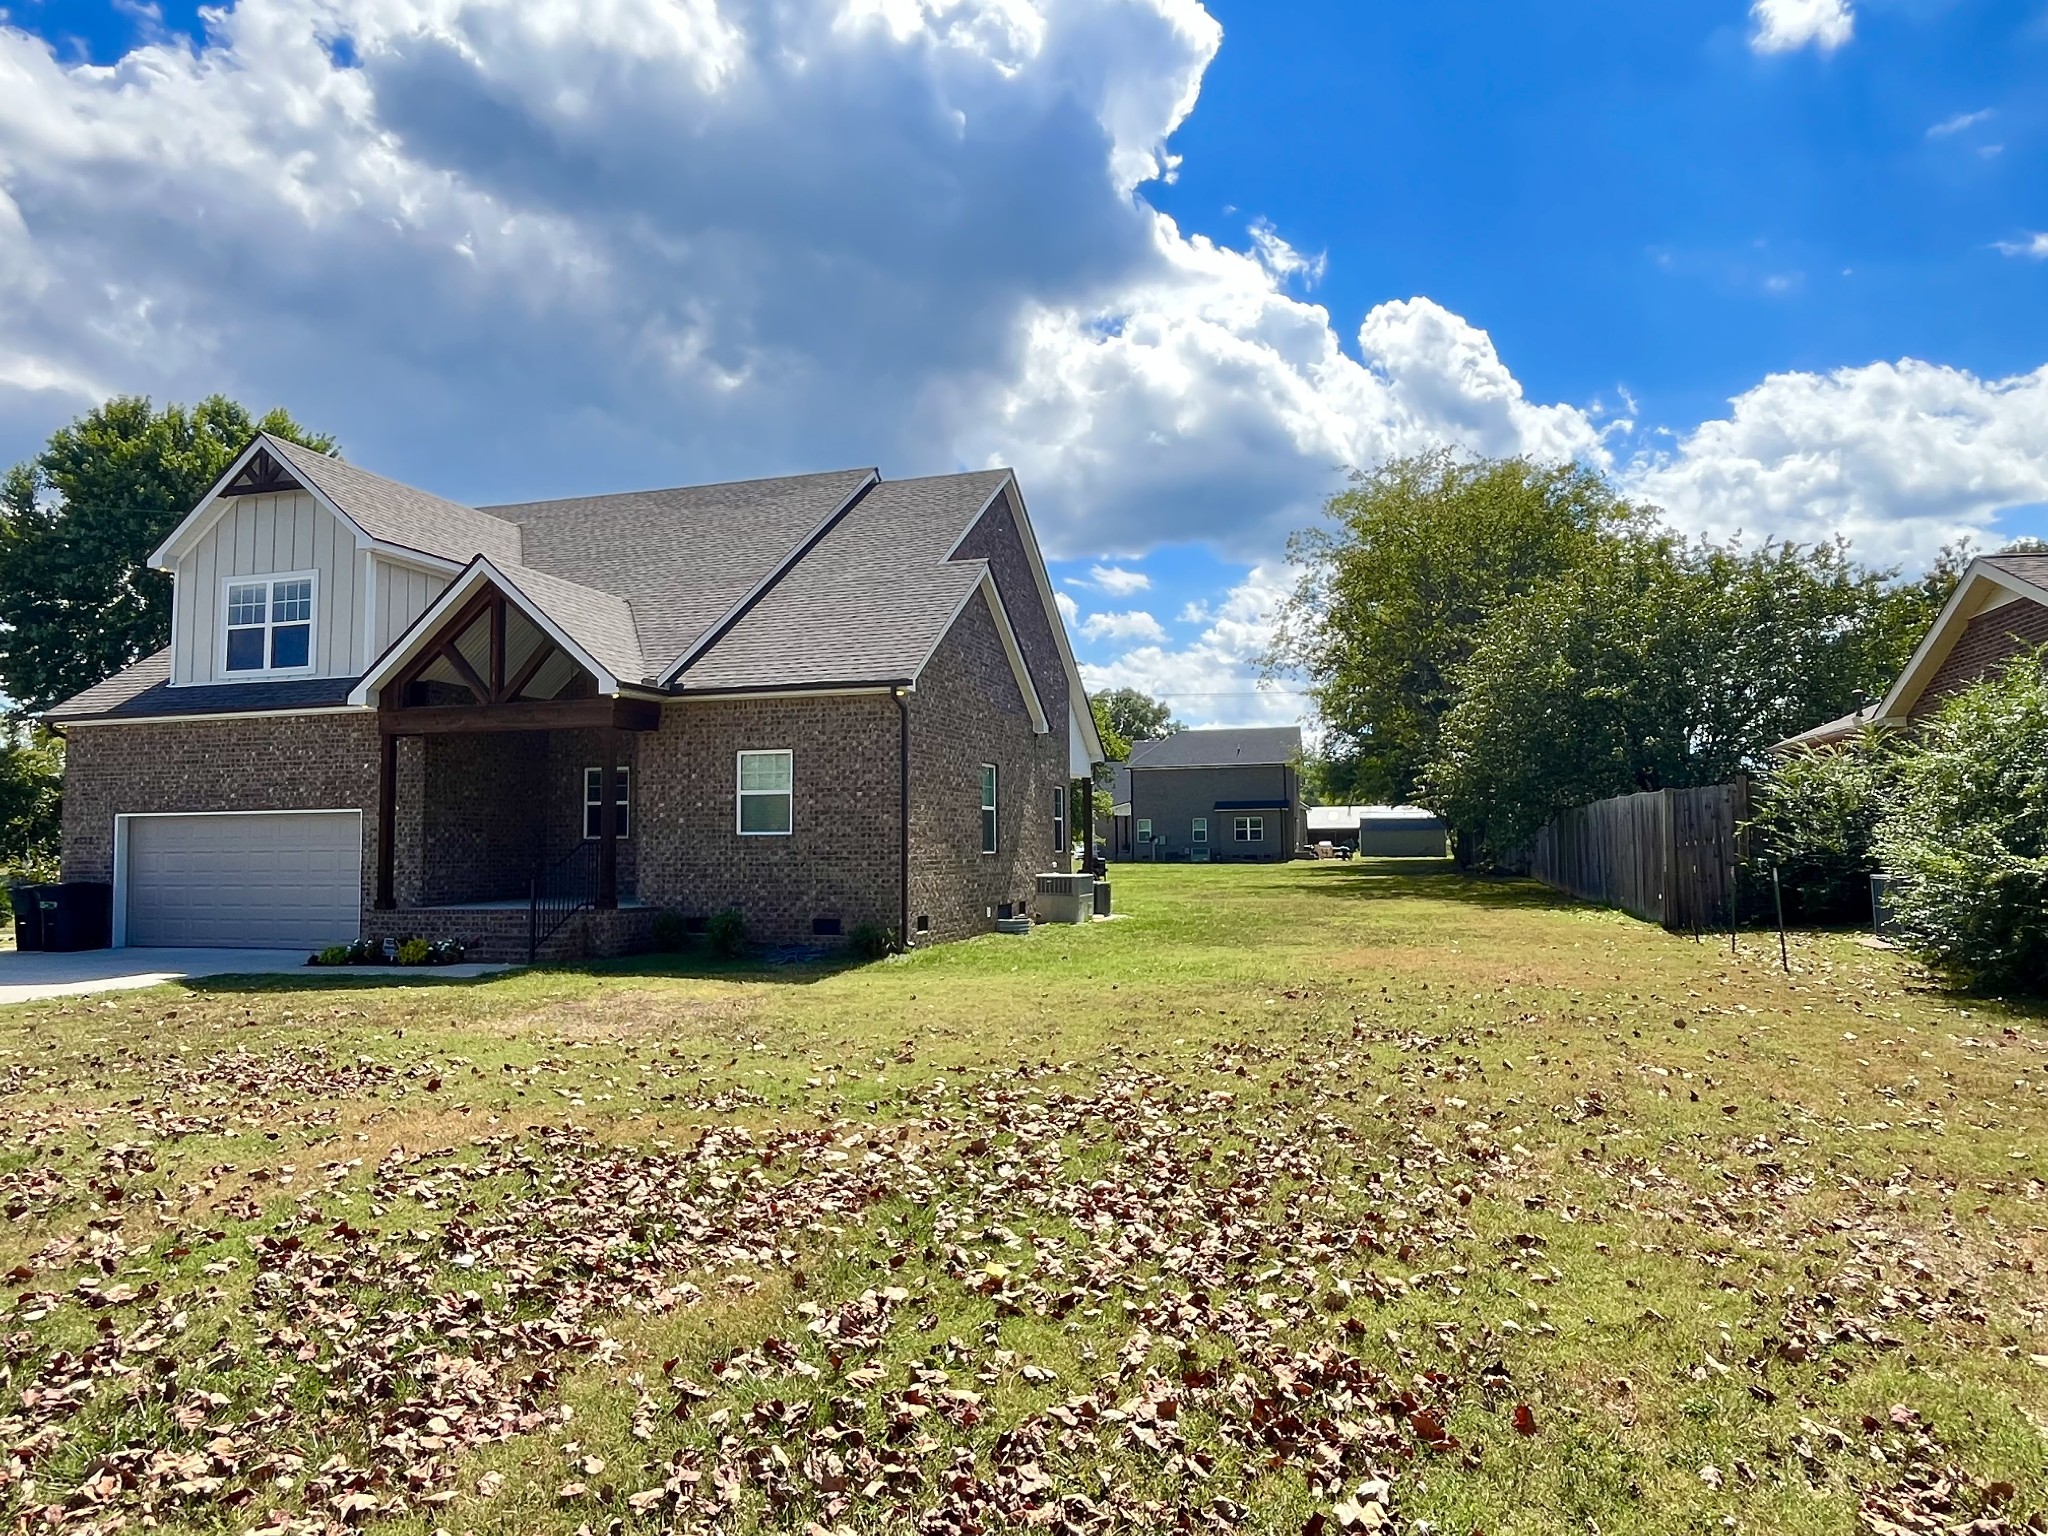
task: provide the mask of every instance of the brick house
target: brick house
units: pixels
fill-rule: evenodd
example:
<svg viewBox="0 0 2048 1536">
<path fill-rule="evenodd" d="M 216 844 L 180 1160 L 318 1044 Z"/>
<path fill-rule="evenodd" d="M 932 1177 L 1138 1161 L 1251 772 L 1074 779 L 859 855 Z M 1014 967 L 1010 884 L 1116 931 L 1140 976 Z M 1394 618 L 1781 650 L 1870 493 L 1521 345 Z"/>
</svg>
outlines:
<svg viewBox="0 0 2048 1536">
<path fill-rule="evenodd" d="M 1113 775 L 1114 828 L 1108 856 L 1119 861 L 1272 862 L 1295 858 L 1305 838 L 1300 790 L 1301 734 L 1298 727 L 1182 730 L 1165 737 L 1134 744 L 1127 763 L 1118 766 Z"/>
<path fill-rule="evenodd" d="M 1887 695 L 1880 702 L 1782 741 L 1772 749 L 1781 753 L 1834 745 L 1869 727 L 1906 727 L 1976 681 L 1993 674 L 2022 653 L 2048 644 L 2048 554 L 2015 553 L 1978 557 L 1970 562 L 1944 607 Z"/>
<path fill-rule="evenodd" d="M 175 584 L 171 645 L 48 712 L 67 737 L 63 874 L 115 886 L 115 943 L 312 947 L 365 937 L 461 937 L 483 956 L 621 952 L 645 942 L 662 909 L 699 921 L 730 907 L 766 942 L 823 942 L 869 923 L 930 943 L 976 933 L 1031 899 L 1035 874 L 1068 867 L 1072 786 L 1102 758 L 1088 703 L 1014 475 L 1003 470 L 892 482 L 869 470 L 482 508 L 449 502 L 279 439 L 259 436 L 151 558 Z"/>
</svg>

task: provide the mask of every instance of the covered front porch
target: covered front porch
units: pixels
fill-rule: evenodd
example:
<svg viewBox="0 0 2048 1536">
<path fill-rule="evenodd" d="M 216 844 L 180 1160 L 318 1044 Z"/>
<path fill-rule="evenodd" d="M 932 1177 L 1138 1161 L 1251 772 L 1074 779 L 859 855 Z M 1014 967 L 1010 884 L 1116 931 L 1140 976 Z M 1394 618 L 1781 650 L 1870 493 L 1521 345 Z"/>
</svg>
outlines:
<svg viewBox="0 0 2048 1536">
<path fill-rule="evenodd" d="M 623 952 L 646 942 L 653 915 L 636 900 L 638 869 L 634 788 L 639 740 L 661 722 L 659 702 L 624 696 L 520 601 L 496 582 L 485 580 L 412 645 L 412 654 L 377 686 L 381 744 L 379 825 L 392 833 L 379 839 L 374 905 L 363 921 L 366 938 L 458 939 L 481 958 L 531 960 Z"/>
</svg>

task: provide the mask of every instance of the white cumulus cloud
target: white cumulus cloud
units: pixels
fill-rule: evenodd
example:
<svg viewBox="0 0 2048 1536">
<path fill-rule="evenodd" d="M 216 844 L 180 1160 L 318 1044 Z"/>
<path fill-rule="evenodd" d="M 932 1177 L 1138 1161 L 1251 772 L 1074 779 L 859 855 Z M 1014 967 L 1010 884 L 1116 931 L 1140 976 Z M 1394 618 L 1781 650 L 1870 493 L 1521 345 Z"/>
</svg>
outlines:
<svg viewBox="0 0 2048 1536">
<path fill-rule="evenodd" d="M 1776 374 L 1732 401 L 1730 415 L 1698 426 L 1666 453 L 1636 458 L 1624 471 L 1630 490 L 1666 508 L 1679 525 L 1698 531 L 1788 536 L 1810 541 L 1843 533 L 1865 557 L 1915 564 L 1951 538 L 1987 531 L 2002 509 L 2048 500 L 2048 367 L 2005 379 L 1983 379 L 1963 370 L 1909 360 L 1815 373 Z"/>
<path fill-rule="evenodd" d="M 1811 46 L 1826 54 L 1849 42 L 1854 31 L 1854 15 L 1849 0 L 1754 0 L 1749 11 L 1754 24 L 1750 45 L 1759 53 L 1788 52 Z"/>
<path fill-rule="evenodd" d="M 1151 589 L 1151 578 L 1143 572 L 1124 567 L 1097 563 L 1091 566 L 1086 584 L 1110 593 L 1121 596 Z"/>
<path fill-rule="evenodd" d="M 2048 232 L 2034 232 L 2017 241 L 1995 241 L 1995 247 L 2001 254 L 2037 260 L 2048 260 Z"/>
<path fill-rule="evenodd" d="M 1091 690 L 1132 685 L 1171 704 L 1177 717 L 1190 726 L 1225 724 L 1291 724 L 1303 719 L 1309 701 L 1291 686 L 1265 682 L 1259 675 L 1258 661 L 1270 640 L 1278 606 L 1293 584 L 1285 565 L 1267 562 L 1253 566 L 1213 609 L 1204 611 L 1209 626 L 1188 646 L 1173 649 L 1160 642 L 1138 646 L 1105 663 L 1081 666 L 1084 680 Z"/>
<path fill-rule="evenodd" d="M 1141 610 L 1122 612 L 1103 612 L 1089 615 L 1081 626 L 1082 634 L 1092 640 L 1138 641 L 1161 642 L 1167 638 L 1165 630 L 1151 613 Z"/>
</svg>

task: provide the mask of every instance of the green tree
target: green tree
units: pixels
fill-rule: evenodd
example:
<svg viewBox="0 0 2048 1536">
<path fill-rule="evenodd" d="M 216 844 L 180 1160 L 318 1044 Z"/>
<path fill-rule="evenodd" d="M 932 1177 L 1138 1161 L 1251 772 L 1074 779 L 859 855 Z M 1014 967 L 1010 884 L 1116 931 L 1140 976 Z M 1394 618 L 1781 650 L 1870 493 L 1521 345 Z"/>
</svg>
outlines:
<svg viewBox="0 0 2048 1536">
<path fill-rule="evenodd" d="M 1183 728 L 1173 717 L 1170 706 L 1133 687 L 1124 686 L 1107 690 L 1093 698 L 1097 722 L 1125 744 L 1123 752 L 1109 754 L 1119 760 L 1128 756 L 1130 746 L 1139 742 L 1161 738 Z M 1105 749 L 1110 743 L 1105 736 Z"/>
<path fill-rule="evenodd" d="M 1769 543 L 1752 551 L 1642 530 L 1600 542 L 1582 564 L 1505 606 L 1482 628 L 1471 657 L 1453 671 L 1456 703 L 1446 714 L 1420 798 L 1460 829 L 1479 833 L 1481 856 L 1497 857 L 1518 846 L 1560 809 L 1623 793 L 1715 783 L 1768 764 L 1770 746 L 1810 724 L 1846 713 L 1889 683 L 1918 636 L 1901 618 L 1905 601 L 1888 573 L 1858 566 L 1840 544 Z"/>
<path fill-rule="evenodd" d="M 1479 460 L 1445 450 L 1399 460 L 1354 475 L 1351 486 L 1326 504 L 1326 525 L 1297 533 L 1289 544 L 1297 585 L 1281 608 L 1266 668 L 1305 674 L 1324 725 L 1329 792 L 1353 800 L 1400 803 L 1412 800 L 1424 766 L 1435 752 L 1439 723 L 1456 698 L 1453 673 L 1471 654 L 1480 631 L 1506 604 L 1577 565 L 1605 535 L 1644 521 L 1647 514 L 1622 500 L 1596 472 L 1579 466 L 1543 466 L 1526 459 Z"/>
<path fill-rule="evenodd" d="M 1103 747 L 1106 759 L 1110 762 L 1121 762 L 1128 759 L 1130 751 L 1130 742 L 1117 728 L 1102 697 L 1093 697 L 1090 702 L 1095 725 Z M 1099 774 L 1107 769 L 1098 769 Z"/>
<path fill-rule="evenodd" d="M 1874 838 L 1879 864 L 1896 879 L 1889 898 L 1897 934 L 1907 948 L 1954 984 L 1981 989 L 2048 992 L 2048 651 L 2022 656 L 1994 675 L 1948 699 L 1926 720 L 1901 756 Z"/>
<path fill-rule="evenodd" d="M 0 720 L 0 876 L 46 878 L 54 875 L 60 843 L 59 804 L 63 758 L 61 741 L 53 734 L 29 723 Z"/>
<path fill-rule="evenodd" d="M 255 418 L 245 407 L 216 394 L 189 408 L 174 403 L 159 410 L 143 397 L 115 397 L 55 432 L 40 453 L 0 477 L 0 689 L 29 711 L 48 707 L 162 647 L 169 640 L 170 582 L 145 566 L 149 554 L 196 504 L 259 429 L 328 453 L 333 439 L 304 430 L 281 408 Z"/>
<path fill-rule="evenodd" d="M 1901 744 L 1888 734 L 1872 728 L 1836 745 L 1793 753 L 1773 764 L 1756 782 L 1750 832 L 1751 862 L 1762 871 L 1778 870 L 1786 912 L 1793 921 L 1806 924 L 1871 920 L 1871 876 L 1878 872 L 1872 840 L 1892 786 Z"/>
</svg>

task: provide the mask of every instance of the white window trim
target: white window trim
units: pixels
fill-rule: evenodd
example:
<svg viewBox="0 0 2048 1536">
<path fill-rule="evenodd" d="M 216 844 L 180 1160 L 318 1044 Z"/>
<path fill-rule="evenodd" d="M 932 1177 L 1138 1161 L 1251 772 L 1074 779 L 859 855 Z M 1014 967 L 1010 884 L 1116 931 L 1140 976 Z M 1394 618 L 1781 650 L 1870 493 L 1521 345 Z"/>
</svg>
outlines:
<svg viewBox="0 0 2048 1536">
<path fill-rule="evenodd" d="M 590 830 L 590 810 L 601 807 L 601 765 L 591 765 L 584 768 L 582 809 L 583 817 L 583 837 L 585 841 L 597 841 L 601 835 Z M 619 825 L 616 837 L 622 840 L 631 835 L 632 822 L 631 765 L 621 764 L 616 767 L 618 789 Z M 593 786 L 593 776 L 598 776 L 597 784 Z"/>
<path fill-rule="evenodd" d="M 1135 825 L 1135 838 L 1138 843 L 1148 843 L 1152 841 L 1153 831 L 1152 818 L 1137 818 Z"/>
<path fill-rule="evenodd" d="M 1265 841 L 1264 824 L 1264 815 L 1242 815 L 1233 818 L 1233 840 L 1237 843 L 1261 843 Z M 1245 835 L 1243 829 L 1253 829 L 1252 835 Z"/>
<path fill-rule="evenodd" d="M 984 857 L 998 854 L 1000 847 L 1000 817 L 999 808 L 1000 786 L 998 765 L 983 763 L 980 770 L 980 851 Z"/>
<path fill-rule="evenodd" d="M 1193 817 L 1192 821 L 1191 834 L 1191 842 L 1196 845 L 1205 845 L 1209 842 L 1207 817 Z"/>
<path fill-rule="evenodd" d="M 322 597 L 318 569 L 281 572 L 260 572 L 220 577 L 218 592 L 214 676 L 216 681 L 237 682 L 315 676 L 319 665 L 319 631 Z M 276 583 L 297 580 L 310 581 L 311 615 L 308 621 L 308 663 L 303 667 L 228 670 L 229 592 L 236 585 L 266 584 L 264 635 L 264 655 L 269 658 L 275 623 L 271 616 Z"/>
<path fill-rule="evenodd" d="M 735 754 L 735 832 L 741 837 L 783 837 L 794 836 L 794 774 L 793 751 L 788 749 L 744 749 Z M 744 762 L 748 757 L 778 756 L 789 762 L 789 788 L 785 791 L 748 791 L 744 789 Z M 788 799 L 790 808 L 789 827 L 781 830 L 747 830 L 744 825 L 744 801 L 749 798 L 767 797 L 771 795 Z"/>
<path fill-rule="evenodd" d="M 1068 792 L 1065 786 L 1055 785 L 1053 789 L 1054 803 L 1054 847 L 1057 854 L 1066 854 L 1072 845 L 1068 826 L 1067 803 Z"/>
</svg>

